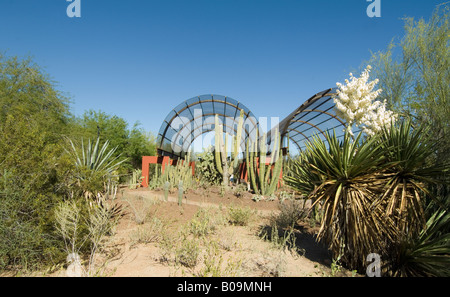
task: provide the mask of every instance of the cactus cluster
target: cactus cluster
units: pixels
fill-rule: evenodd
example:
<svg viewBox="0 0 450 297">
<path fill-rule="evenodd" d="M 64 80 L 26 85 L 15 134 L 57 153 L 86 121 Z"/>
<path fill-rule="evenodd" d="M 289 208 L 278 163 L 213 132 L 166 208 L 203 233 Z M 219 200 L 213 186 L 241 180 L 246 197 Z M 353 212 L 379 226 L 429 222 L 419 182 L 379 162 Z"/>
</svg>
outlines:
<svg viewBox="0 0 450 297">
<path fill-rule="evenodd" d="M 130 189 L 134 189 L 138 188 L 141 184 L 143 179 L 144 179 L 142 175 L 142 170 L 140 169 L 134 169 L 131 175 L 129 176 L 128 181 L 128 186 Z"/>
<path fill-rule="evenodd" d="M 232 136 L 232 143 L 231 147 L 230 158 L 228 158 L 228 154 L 227 150 L 228 146 L 228 134 L 225 133 L 225 143 L 223 137 L 223 125 L 219 124 L 218 114 L 215 115 L 215 155 L 216 167 L 219 172 L 223 177 L 223 185 L 225 190 L 227 190 L 229 185 L 230 176 L 232 175 L 237 176 L 239 168 L 239 144 L 242 136 L 242 132 L 244 120 L 244 111 L 245 110 L 241 109 L 236 134 Z"/>
<path fill-rule="evenodd" d="M 185 160 L 178 160 L 176 164 L 171 166 L 166 166 L 164 172 L 161 177 L 164 182 L 168 180 L 172 187 L 176 187 L 181 183 L 185 191 L 186 190 L 192 188 L 194 184 L 192 173 L 192 169 L 190 165 L 190 153 L 188 153 Z"/>
<path fill-rule="evenodd" d="M 190 153 L 188 153 L 185 160 L 178 160 L 175 165 L 166 165 L 162 174 L 160 174 L 160 170 L 156 169 L 154 176 L 149 185 L 150 188 L 163 188 L 165 191 L 179 186 L 181 182 L 183 186 L 184 191 L 192 189 L 195 183 L 194 179 L 192 175 L 192 169 L 190 163 Z"/>
<path fill-rule="evenodd" d="M 267 159 L 266 138 L 266 134 L 264 134 L 258 148 L 258 141 L 251 142 L 249 138 L 247 141 L 246 152 L 247 169 L 248 177 L 255 194 L 260 195 L 267 196 L 271 195 L 276 191 L 282 169 L 282 164 L 283 160 L 280 142 L 280 135 L 278 131 L 275 135 L 275 139 L 271 153 L 269 164 L 266 164 Z"/>
<path fill-rule="evenodd" d="M 282 165 L 283 161 L 280 140 L 281 140 L 280 133 L 276 132 L 271 152 L 269 164 L 266 164 L 267 159 L 266 138 L 266 134 L 263 135 L 259 146 L 258 143 L 258 135 L 256 135 L 256 139 L 253 143 L 248 139 L 245 153 L 247 166 L 248 177 L 255 194 L 266 196 L 272 195 L 275 191 L 279 182 L 282 169 Z M 218 115 L 215 116 L 215 157 L 216 167 L 218 171 L 223 177 L 223 185 L 225 190 L 228 190 L 229 181 L 232 174 L 235 176 L 239 176 L 239 160 L 238 156 L 239 150 L 239 145 L 242 135 L 244 116 L 244 111 L 241 109 L 236 135 L 232 136 L 231 152 L 229 157 L 227 152 L 228 144 L 228 134 L 225 133 L 225 142 L 223 135 L 223 127 L 219 122 Z"/>
</svg>

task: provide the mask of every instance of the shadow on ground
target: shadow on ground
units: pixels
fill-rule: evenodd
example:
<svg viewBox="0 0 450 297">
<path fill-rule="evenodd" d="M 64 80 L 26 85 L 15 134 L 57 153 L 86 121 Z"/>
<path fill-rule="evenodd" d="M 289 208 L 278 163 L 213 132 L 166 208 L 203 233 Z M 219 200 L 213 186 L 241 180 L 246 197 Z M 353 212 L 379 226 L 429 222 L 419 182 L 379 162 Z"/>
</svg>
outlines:
<svg viewBox="0 0 450 297">
<path fill-rule="evenodd" d="M 259 234 L 261 237 L 276 244 L 283 244 L 290 249 L 295 248 L 301 255 L 310 260 L 321 264 L 325 266 L 329 267 L 331 263 L 331 254 L 326 246 L 316 241 L 316 235 L 312 232 L 303 226 L 297 225 L 293 229 L 285 228 L 278 228 L 268 225 L 264 225 L 260 227 Z"/>
</svg>

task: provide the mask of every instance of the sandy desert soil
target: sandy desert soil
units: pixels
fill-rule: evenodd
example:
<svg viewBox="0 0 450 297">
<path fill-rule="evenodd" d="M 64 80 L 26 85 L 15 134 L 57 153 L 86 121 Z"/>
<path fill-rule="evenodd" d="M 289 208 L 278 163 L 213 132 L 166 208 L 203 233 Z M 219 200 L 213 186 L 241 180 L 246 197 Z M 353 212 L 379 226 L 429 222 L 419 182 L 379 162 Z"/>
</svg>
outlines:
<svg viewBox="0 0 450 297">
<path fill-rule="evenodd" d="M 252 201 L 252 194 L 246 193 L 238 197 L 231 192 L 224 195 L 219 189 L 213 188 L 206 191 L 191 191 L 184 195 L 182 206 L 178 206 L 176 192 L 171 193 L 165 202 L 163 191 L 152 191 L 145 188 L 131 189 L 121 189 L 116 202 L 125 209 L 125 214 L 119 221 L 112 235 L 108 237 L 104 248 L 96 261 L 95 275 L 109 277 L 160 277 L 183 276 L 264 276 L 287 277 L 348 276 L 353 275 L 341 267 L 334 265 L 326 248 L 315 241 L 315 235 L 318 229 L 299 222 L 294 229 L 277 229 L 277 233 L 272 233 L 271 223 L 279 211 L 279 201 Z M 250 217 L 248 223 L 241 226 L 230 223 L 230 209 L 241 211 Z M 61 267 L 56 271 L 46 275 L 52 276 L 66 276 L 66 267 Z"/>
</svg>

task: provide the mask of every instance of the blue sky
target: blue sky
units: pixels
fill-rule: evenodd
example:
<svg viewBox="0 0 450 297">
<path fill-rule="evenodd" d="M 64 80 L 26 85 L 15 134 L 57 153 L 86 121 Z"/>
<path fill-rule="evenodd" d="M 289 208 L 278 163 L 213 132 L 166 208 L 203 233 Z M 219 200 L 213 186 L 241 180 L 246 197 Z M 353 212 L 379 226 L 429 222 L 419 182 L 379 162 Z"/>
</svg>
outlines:
<svg viewBox="0 0 450 297">
<path fill-rule="evenodd" d="M 436 6 L 445 0 L 381 0 L 381 18 L 368 18 L 366 8 L 371 3 L 364 0 L 160 0 L 81 0 L 81 18 L 68 18 L 66 8 L 70 3 L 65 0 L 0 0 L 0 51 L 9 56 L 32 57 L 57 83 L 57 88 L 72 99 L 71 112 L 79 116 L 89 108 L 120 116 L 132 124 L 139 120 L 143 128 L 156 134 L 162 122 L 171 109 L 184 100 L 203 94 L 218 94 L 228 96 L 244 103 L 258 117 L 284 117 L 311 96 L 344 80 L 351 71 L 358 70 L 364 61 L 370 59 L 370 53 L 385 49 L 392 38 L 403 36 L 403 17 L 429 18 Z"/>
</svg>

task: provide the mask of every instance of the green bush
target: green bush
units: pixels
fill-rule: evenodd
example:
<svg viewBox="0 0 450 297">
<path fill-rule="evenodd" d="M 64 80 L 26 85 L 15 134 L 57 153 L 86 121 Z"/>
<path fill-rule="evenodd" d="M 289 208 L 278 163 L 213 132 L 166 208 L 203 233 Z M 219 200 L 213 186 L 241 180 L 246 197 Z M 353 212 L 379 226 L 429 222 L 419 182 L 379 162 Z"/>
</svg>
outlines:
<svg viewBox="0 0 450 297">
<path fill-rule="evenodd" d="M 18 269 L 29 270 L 40 268 L 47 264 L 54 264 L 50 261 L 58 262 L 66 256 L 61 252 L 62 244 L 52 235 L 52 226 L 48 224 L 50 216 L 44 214 L 44 209 L 52 209 L 46 204 L 53 201 L 42 196 L 37 197 L 26 194 L 26 189 L 22 189 L 15 185 L 5 185 L 5 172 L 3 172 L 2 178 L 2 189 L 0 195 L 0 270 L 7 270 L 17 271 Z M 13 178 L 8 178 L 8 182 L 13 182 Z"/>
<path fill-rule="evenodd" d="M 38 269 L 47 264 L 54 265 L 65 259 L 64 240 L 55 228 L 55 208 L 60 202 L 71 199 L 78 199 L 80 194 L 105 192 L 105 185 L 115 173 L 109 169 L 113 167 L 118 171 L 140 166 L 142 154 L 154 154 L 154 140 L 135 124 L 132 129 L 128 131 L 126 122 L 117 117 L 111 117 L 102 113 L 88 112 L 81 121 L 70 114 L 68 100 L 55 86 L 48 76 L 30 59 L 20 59 L 16 57 L 6 57 L 0 54 L 0 136 L 0 213 L 0 268 L 15 271 L 23 269 Z M 116 163 L 103 163 L 104 167 L 96 167 L 95 162 L 81 164 L 82 149 L 87 155 L 89 148 L 75 149 L 79 157 L 74 159 L 67 152 L 65 138 L 92 137 L 102 135 L 102 142 L 97 144 L 99 160 L 112 160 L 121 154 L 125 157 L 130 157 L 128 167 L 117 168 Z M 106 149 L 102 151 L 102 147 L 109 139 L 113 146 L 119 146 L 112 156 L 106 157 L 111 152 Z M 116 208 L 112 207 L 104 210 L 116 212 Z M 88 146 L 94 152 L 94 147 Z"/>
<path fill-rule="evenodd" d="M 0 55 L 0 132 L 1 136 L 0 141 L 0 208 L 0 269 L 32 269 L 46 263 L 60 260 L 59 244 L 55 237 L 52 217 L 54 205 L 62 199 L 67 190 L 65 178 L 70 166 L 61 145 L 61 134 L 67 132 L 68 110 L 67 100 L 55 89 L 50 80 L 30 59 L 7 58 Z"/>
</svg>

